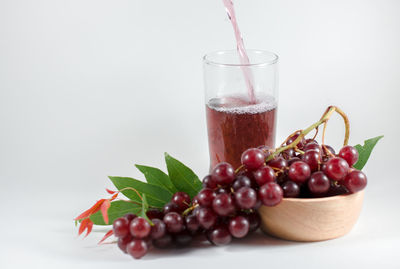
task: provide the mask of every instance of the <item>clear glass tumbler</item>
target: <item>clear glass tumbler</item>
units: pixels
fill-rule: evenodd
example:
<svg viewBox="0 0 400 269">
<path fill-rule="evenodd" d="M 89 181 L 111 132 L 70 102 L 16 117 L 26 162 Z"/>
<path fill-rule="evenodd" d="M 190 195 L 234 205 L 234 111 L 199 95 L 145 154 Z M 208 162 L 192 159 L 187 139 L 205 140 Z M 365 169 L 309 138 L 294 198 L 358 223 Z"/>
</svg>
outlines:
<svg viewBox="0 0 400 269">
<path fill-rule="evenodd" d="M 229 51 L 219 51 L 207 54 L 203 58 L 206 112 L 210 159 L 210 170 L 218 163 L 223 161 L 228 162 L 236 168 L 240 166 L 241 153 L 248 148 L 261 146 L 274 147 L 275 139 L 278 96 L 278 72 L 277 68 L 278 56 L 270 52 L 258 50 L 247 50 L 250 64 L 241 64 L 236 50 Z"/>
</svg>

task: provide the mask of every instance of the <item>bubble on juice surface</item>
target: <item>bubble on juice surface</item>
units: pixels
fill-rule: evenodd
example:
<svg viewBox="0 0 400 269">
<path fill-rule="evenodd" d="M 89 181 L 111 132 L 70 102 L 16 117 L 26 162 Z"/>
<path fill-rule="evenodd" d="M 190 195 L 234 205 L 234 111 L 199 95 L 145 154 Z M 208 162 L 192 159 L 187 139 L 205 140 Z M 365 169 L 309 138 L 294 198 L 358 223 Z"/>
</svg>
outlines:
<svg viewBox="0 0 400 269">
<path fill-rule="evenodd" d="M 220 112 L 242 114 L 254 114 L 261 113 L 275 109 L 277 107 L 277 103 L 274 97 L 269 95 L 258 96 L 255 104 L 250 103 L 247 96 L 243 95 L 236 95 L 232 96 L 228 96 L 217 98 L 211 99 L 207 105 L 212 109 Z"/>
</svg>

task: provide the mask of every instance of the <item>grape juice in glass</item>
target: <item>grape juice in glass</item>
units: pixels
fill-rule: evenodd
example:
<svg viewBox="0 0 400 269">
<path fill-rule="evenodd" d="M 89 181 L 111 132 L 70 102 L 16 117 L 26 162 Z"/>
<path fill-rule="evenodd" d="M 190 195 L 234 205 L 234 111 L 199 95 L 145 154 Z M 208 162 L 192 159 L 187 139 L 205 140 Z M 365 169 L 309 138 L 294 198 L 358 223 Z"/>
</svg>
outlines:
<svg viewBox="0 0 400 269">
<path fill-rule="evenodd" d="M 237 51 L 221 51 L 208 54 L 203 58 L 204 66 L 204 73 L 207 123 L 210 158 L 210 169 L 220 162 L 225 161 L 230 163 L 236 168 L 240 166 L 240 159 L 242 152 L 248 148 L 263 145 L 273 148 L 275 141 L 277 106 L 277 62 L 278 58 L 274 53 L 257 50 L 248 50 L 247 54 L 249 59 L 249 63 L 243 63 L 238 58 Z"/>
</svg>

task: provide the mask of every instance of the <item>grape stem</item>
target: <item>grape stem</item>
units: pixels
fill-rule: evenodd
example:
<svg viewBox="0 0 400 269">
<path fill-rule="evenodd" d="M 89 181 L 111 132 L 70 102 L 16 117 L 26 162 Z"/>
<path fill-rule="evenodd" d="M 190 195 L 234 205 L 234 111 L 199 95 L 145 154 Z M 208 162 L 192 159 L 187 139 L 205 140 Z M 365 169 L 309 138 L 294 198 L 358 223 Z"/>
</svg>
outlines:
<svg viewBox="0 0 400 269">
<path fill-rule="evenodd" d="M 273 159 L 280 153 L 286 150 L 291 148 L 295 148 L 300 141 L 309 133 L 315 128 L 318 132 L 318 128 L 321 124 L 325 124 L 323 134 L 323 138 L 321 139 L 324 139 L 325 129 L 326 131 L 326 125 L 328 121 L 334 112 L 336 112 L 343 118 L 345 126 L 345 136 L 343 146 L 344 144 L 344 146 L 348 144 L 349 136 L 349 131 L 350 127 L 348 118 L 346 114 L 339 108 L 335 106 L 329 106 L 326 110 L 322 116 L 320 120 L 311 125 L 307 128 L 301 131 L 297 138 L 290 144 L 285 146 L 282 146 L 276 149 L 266 160 L 267 162 Z M 324 144 L 324 141 L 321 142 Z"/>
</svg>

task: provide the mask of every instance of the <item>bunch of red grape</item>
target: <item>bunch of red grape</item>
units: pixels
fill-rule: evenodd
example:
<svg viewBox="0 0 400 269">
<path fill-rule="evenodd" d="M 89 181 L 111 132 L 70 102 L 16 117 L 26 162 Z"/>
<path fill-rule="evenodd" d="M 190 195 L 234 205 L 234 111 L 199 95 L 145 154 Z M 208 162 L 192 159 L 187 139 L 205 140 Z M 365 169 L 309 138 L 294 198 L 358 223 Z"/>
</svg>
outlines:
<svg viewBox="0 0 400 269">
<path fill-rule="evenodd" d="M 285 150 L 265 165 L 274 169 L 277 183 L 282 187 L 284 197 L 293 198 L 299 197 L 303 198 L 324 197 L 349 193 L 354 193 L 364 189 L 367 183 L 366 175 L 362 172 L 352 167 L 358 161 L 358 152 L 353 146 L 343 146 L 337 155 L 332 147 L 325 145 L 319 145 L 314 139 L 303 139 L 296 145 L 297 151 L 292 148 Z M 299 133 L 288 138 L 286 144 L 289 145 L 298 138 Z M 262 149 L 267 158 L 272 153 L 264 148 Z"/>
<path fill-rule="evenodd" d="M 280 203 L 283 197 L 292 198 L 308 198 L 329 196 L 356 192 L 362 190 L 367 185 L 367 179 L 364 173 L 351 167 L 358 161 L 358 152 L 354 147 L 348 146 L 343 147 L 337 156 L 332 147 L 325 145 L 320 145 L 313 139 L 302 139 L 295 147 L 287 149 L 268 162 L 265 161 L 273 152 L 264 146 L 248 149 L 242 154 L 241 161 L 242 165 L 236 172 L 230 163 L 223 162 L 216 165 L 210 174 L 203 179 L 203 189 L 191 200 L 189 195 L 183 192 L 178 192 L 174 194 L 170 202 L 165 205 L 162 211 L 154 209 L 148 211 L 147 216 L 151 221 L 153 226 L 144 218 L 129 214 L 115 220 L 113 224 L 114 235 L 118 238 L 118 245 L 121 250 L 135 258 L 140 258 L 146 254 L 150 246 L 164 248 L 175 245 L 180 247 L 189 245 L 195 236 L 203 236 L 216 245 L 222 245 L 230 243 L 233 238 L 242 238 L 258 229 L 260 225 L 260 217 L 257 210 L 261 205 L 268 206 L 274 206 Z M 295 134 L 287 139 L 286 145 L 290 145 L 300 134 Z"/>
<path fill-rule="evenodd" d="M 188 246 L 192 241 L 194 237 L 201 236 L 206 238 L 215 245 L 220 245 L 229 243 L 233 237 L 241 238 L 258 229 L 260 223 L 260 219 L 258 213 L 250 208 L 257 207 L 252 200 L 257 200 L 257 196 L 251 188 L 250 197 L 245 188 L 237 196 L 242 204 L 245 204 L 248 210 L 236 213 L 236 205 L 234 204 L 229 190 L 224 188 L 216 188 L 212 190 L 208 188 L 204 188 L 192 201 L 186 193 L 182 192 L 178 192 L 174 194 L 170 202 L 166 204 L 162 210 L 152 209 L 147 212 L 147 217 L 152 221 L 152 226 L 144 217 L 138 217 L 133 214 L 128 214 L 123 217 L 116 219 L 113 223 L 113 230 L 114 234 L 118 239 L 118 246 L 124 252 L 129 254 L 136 259 L 143 257 L 151 246 L 158 248 L 166 248 L 172 246 L 181 247 Z M 217 170 L 226 166 L 234 173 L 233 168 L 226 163 L 222 163 Z M 204 180 L 207 184 L 211 183 L 209 175 Z M 241 177 L 242 179 L 238 181 L 242 182 L 245 177 Z"/>
</svg>

